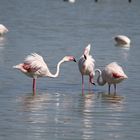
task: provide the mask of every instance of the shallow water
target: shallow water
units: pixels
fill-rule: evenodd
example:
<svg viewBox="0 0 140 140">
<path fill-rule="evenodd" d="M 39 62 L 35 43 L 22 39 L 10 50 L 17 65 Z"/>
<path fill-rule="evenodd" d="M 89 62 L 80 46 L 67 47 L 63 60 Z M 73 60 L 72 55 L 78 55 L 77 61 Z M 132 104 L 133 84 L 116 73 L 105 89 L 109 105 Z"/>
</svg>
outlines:
<svg viewBox="0 0 140 140">
<path fill-rule="evenodd" d="M 139 71 L 140 67 L 139 60 L 140 49 L 139 45 L 140 11 L 139 7 L 140 1 L 136 0 L 131 2 L 119 0 L 115 1 L 111 0 L 100 0 L 96 3 L 92 0 L 78 0 L 73 4 L 59 0 L 32 0 L 28 1 L 24 0 L 20 1 L 16 0 L 12 1 L 5 0 L 0 2 L 0 22 L 6 26 L 10 30 L 5 36 L 0 38 L 0 107 L 0 140 L 13 140 L 17 139 L 24 140 L 60 140 L 102 140 L 100 139 L 109 140 L 115 139 L 124 140 L 139 140 L 140 136 L 139 132 L 140 128 L 140 114 L 139 110 L 140 102 L 139 93 L 140 89 L 139 85 L 140 81 Z M 117 97 L 107 95 L 107 85 L 101 88 L 97 85 L 93 87 L 92 91 L 88 91 L 88 80 L 85 76 L 85 95 L 82 97 L 81 88 L 81 76 L 78 70 L 78 65 L 72 62 L 65 63 L 61 66 L 60 75 L 57 79 L 43 78 L 37 79 L 37 94 L 34 98 L 31 92 L 32 80 L 11 67 L 21 62 L 25 56 L 32 52 L 36 52 L 42 55 L 46 61 L 52 73 L 55 73 L 57 63 L 64 55 L 74 55 L 78 60 L 81 55 L 84 48 L 89 42 L 92 46 L 91 53 L 96 61 L 96 67 L 101 69 L 107 64 L 113 61 L 117 61 L 124 69 L 129 78 L 117 86 Z M 112 37 L 119 34 L 124 34 L 131 38 L 132 42 L 130 49 L 127 49 L 115 46 Z"/>
</svg>

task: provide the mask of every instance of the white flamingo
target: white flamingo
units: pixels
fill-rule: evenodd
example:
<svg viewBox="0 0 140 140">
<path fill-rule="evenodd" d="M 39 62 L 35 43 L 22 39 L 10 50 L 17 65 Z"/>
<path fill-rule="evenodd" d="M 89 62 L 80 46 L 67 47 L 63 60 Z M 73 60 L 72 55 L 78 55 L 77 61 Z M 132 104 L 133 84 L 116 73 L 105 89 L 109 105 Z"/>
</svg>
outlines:
<svg viewBox="0 0 140 140">
<path fill-rule="evenodd" d="M 9 31 L 8 30 L 3 24 L 2 24 L 0 24 L 0 36 L 1 36 Z"/>
<path fill-rule="evenodd" d="M 94 72 L 95 65 L 95 61 L 89 53 L 90 53 L 91 44 L 87 44 L 89 45 L 84 49 L 84 53 L 83 54 L 80 58 L 78 64 L 79 70 L 82 76 L 82 95 L 84 91 L 84 75 L 88 75 L 89 77 L 89 84 L 92 83 L 90 84 L 94 84 L 94 80 L 95 70 Z"/>
<path fill-rule="evenodd" d="M 77 1 L 75 0 L 62 0 L 70 3 L 75 3 Z"/>
<path fill-rule="evenodd" d="M 113 62 L 107 65 L 106 66 L 102 71 L 100 69 L 96 69 L 95 72 L 97 71 L 99 74 L 98 78 L 97 79 L 97 83 L 101 86 L 106 85 L 104 84 L 108 83 L 108 92 L 110 95 L 110 88 L 113 83 L 114 87 L 114 94 L 116 94 L 116 84 L 117 84 L 123 81 L 123 80 L 128 78 L 126 74 L 124 72 L 121 66 L 120 66 L 115 62 Z"/>
<path fill-rule="evenodd" d="M 124 35 L 118 35 L 114 37 L 115 42 L 116 40 L 116 45 L 127 47 L 130 47 L 131 40 L 126 36 Z"/>
<path fill-rule="evenodd" d="M 74 61 L 76 62 L 75 58 L 72 56 L 66 56 L 61 60 L 58 62 L 57 66 L 57 70 L 55 74 L 52 74 L 49 69 L 47 65 L 44 61 L 42 56 L 41 56 L 36 53 L 32 53 L 26 57 L 23 63 L 18 64 L 18 65 L 12 67 L 18 69 L 26 75 L 32 78 L 33 78 L 33 95 L 37 94 L 36 93 L 36 79 L 39 77 L 45 77 L 45 76 L 53 78 L 58 77 L 60 69 L 60 66 L 63 62 Z"/>
</svg>

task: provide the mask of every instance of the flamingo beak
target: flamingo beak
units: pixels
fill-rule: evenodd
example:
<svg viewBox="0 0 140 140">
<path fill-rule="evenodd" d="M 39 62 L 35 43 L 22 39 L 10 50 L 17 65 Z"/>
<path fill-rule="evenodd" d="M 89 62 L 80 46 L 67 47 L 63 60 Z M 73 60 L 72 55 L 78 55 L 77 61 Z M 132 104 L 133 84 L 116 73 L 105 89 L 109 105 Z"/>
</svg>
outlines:
<svg viewBox="0 0 140 140">
<path fill-rule="evenodd" d="M 73 61 L 76 62 L 76 59 L 74 57 Z"/>
<path fill-rule="evenodd" d="M 97 85 L 93 82 L 92 84 L 96 86 Z"/>
<path fill-rule="evenodd" d="M 85 60 L 88 58 L 86 57 L 88 56 L 84 55 Z"/>
<path fill-rule="evenodd" d="M 72 61 L 76 62 L 76 60 L 74 56 L 66 56 L 68 57 L 68 61 Z"/>
</svg>

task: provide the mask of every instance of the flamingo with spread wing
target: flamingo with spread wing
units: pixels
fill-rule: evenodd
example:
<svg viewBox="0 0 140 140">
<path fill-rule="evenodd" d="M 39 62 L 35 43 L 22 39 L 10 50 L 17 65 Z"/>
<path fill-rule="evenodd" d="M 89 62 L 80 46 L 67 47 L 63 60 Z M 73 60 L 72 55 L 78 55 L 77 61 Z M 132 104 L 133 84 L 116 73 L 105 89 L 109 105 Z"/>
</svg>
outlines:
<svg viewBox="0 0 140 140">
<path fill-rule="evenodd" d="M 60 69 L 60 65 L 65 62 L 74 61 L 76 62 L 75 58 L 72 56 L 66 56 L 61 60 L 58 62 L 57 66 L 57 70 L 55 74 L 52 74 L 49 69 L 43 58 L 43 57 L 36 53 L 32 53 L 26 57 L 23 62 L 23 63 L 18 64 L 18 65 L 12 67 L 18 69 L 26 75 L 32 78 L 33 78 L 33 95 L 37 94 L 36 93 L 36 79 L 40 77 L 45 77 L 45 76 L 53 78 L 58 77 Z"/>
</svg>

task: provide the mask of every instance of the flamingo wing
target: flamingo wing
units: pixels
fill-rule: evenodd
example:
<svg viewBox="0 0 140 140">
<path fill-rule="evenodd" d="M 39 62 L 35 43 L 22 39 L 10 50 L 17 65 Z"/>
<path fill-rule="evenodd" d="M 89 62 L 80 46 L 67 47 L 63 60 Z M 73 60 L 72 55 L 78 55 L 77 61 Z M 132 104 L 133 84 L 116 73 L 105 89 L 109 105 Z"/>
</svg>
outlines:
<svg viewBox="0 0 140 140">
<path fill-rule="evenodd" d="M 83 54 L 87 56 L 88 56 L 90 52 L 91 44 L 89 44 L 85 47 L 84 52 Z"/>
<path fill-rule="evenodd" d="M 116 78 L 122 78 L 123 76 L 117 73 L 112 73 L 113 77 Z"/>
<path fill-rule="evenodd" d="M 44 68 L 45 71 L 48 70 L 47 64 L 45 63 L 43 57 L 39 55 L 36 53 L 32 53 L 26 57 L 24 61 L 24 67 L 23 65 L 24 69 L 25 69 L 29 72 L 35 72 L 39 70 L 43 70 Z"/>
<path fill-rule="evenodd" d="M 108 73 L 112 73 L 112 77 L 115 78 L 123 78 L 127 77 L 122 68 L 122 67 L 117 64 L 117 62 L 114 62 L 110 63 L 110 64 L 106 66 L 106 71 L 108 71 Z"/>
</svg>

